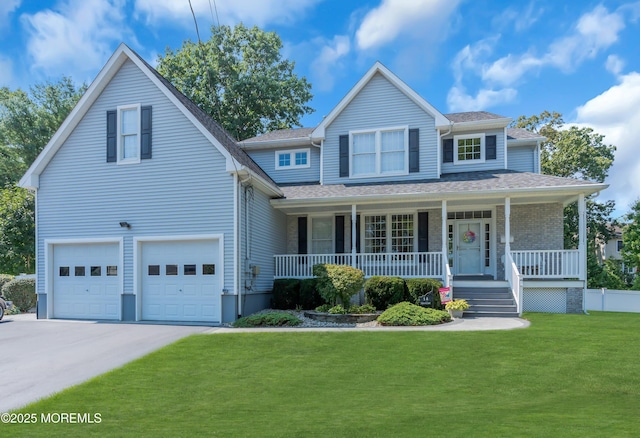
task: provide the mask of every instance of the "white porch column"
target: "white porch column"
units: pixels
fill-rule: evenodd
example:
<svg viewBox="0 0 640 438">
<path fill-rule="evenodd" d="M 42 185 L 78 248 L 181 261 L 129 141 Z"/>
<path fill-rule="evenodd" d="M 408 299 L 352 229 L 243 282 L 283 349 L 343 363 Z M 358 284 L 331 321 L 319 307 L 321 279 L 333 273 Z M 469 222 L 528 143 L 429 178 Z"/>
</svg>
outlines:
<svg viewBox="0 0 640 438">
<path fill-rule="evenodd" d="M 351 255 L 352 255 L 351 259 L 351 263 L 352 267 L 356 267 L 356 261 L 357 247 L 356 249 L 357 241 L 357 237 L 356 233 L 357 227 L 356 228 L 357 218 L 356 205 L 352 203 L 351 216 Z"/>
<path fill-rule="evenodd" d="M 441 231 L 442 244 L 443 264 L 442 268 L 443 276 L 447 277 L 446 276 L 446 267 L 448 263 L 448 241 L 447 218 L 447 201 L 442 199 L 441 204 L 441 222 L 442 220 Z M 449 279 L 445 278 L 445 286 L 448 286 L 447 281 Z"/>
<path fill-rule="evenodd" d="M 506 196 L 505 201 L 505 227 L 504 231 L 505 235 L 505 247 L 504 266 L 504 270 L 505 280 L 508 280 L 507 275 L 508 277 L 507 255 L 510 254 L 511 249 L 510 246 L 510 238 L 511 234 L 510 227 L 510 217 L 511 211 L 510 198 Z"/>
<path fill-rule="evenodd" d="M 586 267 L 586 256 L 587 252 L 586 237 L 587 232 L 586 219 L 586 202 L 584 194 L 580 194 L 578 199 L 579 225 L 579 240 L 578 244 L 579 258 L 579 264 L 580 280 L 586 280 L 587 276 Z"/>
</svg>

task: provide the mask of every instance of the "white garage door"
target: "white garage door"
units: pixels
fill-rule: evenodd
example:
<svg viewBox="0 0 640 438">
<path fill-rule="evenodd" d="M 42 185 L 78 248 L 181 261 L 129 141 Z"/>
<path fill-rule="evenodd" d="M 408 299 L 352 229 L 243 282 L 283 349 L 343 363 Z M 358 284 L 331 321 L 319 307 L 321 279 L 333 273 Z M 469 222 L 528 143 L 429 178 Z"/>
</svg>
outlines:
<svg viewBox="0 0 640 438">
<path fill-rule="evenodd" d="M 141 306 L 143 320 L 164 321 L 220 322 L 220 288 L 219 244 L 217 240 L 206 240 L 208 241 L 142 242 L 142 269 Z"/>
<path fill-rule="evenodd" d="M 93 244 L 53 245 L 53 317 L 58 318 L 83 319 L 103 319 L 110 320 L 119 319 L 121 274 L 118 267 L 119 263 L 119 245 L 115 243 L 106 243 L 102 244 Z"/>
</svg>

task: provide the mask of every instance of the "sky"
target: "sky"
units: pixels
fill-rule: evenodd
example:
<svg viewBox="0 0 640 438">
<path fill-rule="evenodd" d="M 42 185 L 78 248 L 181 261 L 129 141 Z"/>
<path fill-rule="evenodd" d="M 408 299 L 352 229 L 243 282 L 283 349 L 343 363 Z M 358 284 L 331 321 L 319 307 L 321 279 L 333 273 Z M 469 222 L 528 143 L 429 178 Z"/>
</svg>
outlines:
<svg viewBox="0 0 640 438">
<path fill-rule="evenodd" d="M 605 137 L 604 141 L 617 147 L 615 162 L 606 181 L 611 187 L 600 194 L 599 200 L 616 200 L 616 216 L 623 215 L 640 195 L 640 60 L 640 1 L 540 0 L 503 1 L 462 0 L 191 0 L 201 39 L 209 39 L 211 25 L 234 25 L 240 22 L 278 33 L 283 42 L 282 56 L 296 63 L 295 72 L 311 81 L 314 113 L 303 118 L 303 126 L 315 127 L 377 60 L 384 64 L 442 113 L 483 110 L 515 119 L 521 115 L 529 116 L 546 110 L 561 112 L 566 123 L 590 127 Z M 121 41 L 126 43 L 153 65 L 166 48 L 178 49 L 184 40 L 198 38 L 189 0 L 0 0 L 0 86 L 27 89 L 35 83 L 69 76 L 78 83 L 91 82 Z"/>
</svg>

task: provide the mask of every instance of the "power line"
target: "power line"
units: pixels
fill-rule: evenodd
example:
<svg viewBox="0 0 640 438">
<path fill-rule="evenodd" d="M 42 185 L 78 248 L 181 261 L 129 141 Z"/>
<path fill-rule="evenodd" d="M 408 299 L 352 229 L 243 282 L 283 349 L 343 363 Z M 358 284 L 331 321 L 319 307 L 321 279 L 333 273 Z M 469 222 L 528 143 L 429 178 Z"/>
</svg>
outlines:
<svg viewBox="0 0 640 438">
<path fill-rule="evenodd" d="M 215 9 L 215 14 L 216 18 L 215 22 L 217 23 L 217 27 L 220 27 L 220 23 L 218 15 L 217 6 L 215 0 L 213 0 L 213 5 Z M 214 20 L 212 7 L 211 5 L 212 1 L 210 0 L 209 0 L 210 11 L 211 13 L 212 23 L 214 23 Z"/>
</svg>

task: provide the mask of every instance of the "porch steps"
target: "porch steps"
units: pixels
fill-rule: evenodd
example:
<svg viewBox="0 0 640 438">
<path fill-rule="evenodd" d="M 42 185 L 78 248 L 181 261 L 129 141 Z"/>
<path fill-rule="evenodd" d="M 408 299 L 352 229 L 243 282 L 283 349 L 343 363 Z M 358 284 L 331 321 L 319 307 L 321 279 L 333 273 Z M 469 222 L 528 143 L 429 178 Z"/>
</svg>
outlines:
<svg viewBox="0 0 640 438">
<path fill-rule="evenodd" d="M 455 299 L 466 299 L 471 308 L 463 313 L 467 316 L 478 317 L 518 317 L 517 307 L 510 290 L 505 284 L 505 282 L 489 281 L 464 282 L 460 281 L 454 281 L 453 295 Z M 470 285 L 465 283 L 474 283 Z"/>
</svg>

